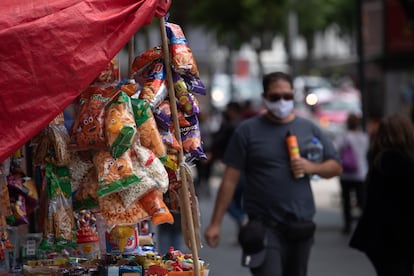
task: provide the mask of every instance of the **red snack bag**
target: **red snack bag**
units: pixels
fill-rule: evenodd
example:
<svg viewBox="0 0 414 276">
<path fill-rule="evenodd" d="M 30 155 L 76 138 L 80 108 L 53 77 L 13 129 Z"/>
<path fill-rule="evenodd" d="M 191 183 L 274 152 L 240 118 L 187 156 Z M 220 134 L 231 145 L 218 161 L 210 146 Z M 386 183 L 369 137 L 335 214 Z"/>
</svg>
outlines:
<svg viewBox="0 0 414 276">
<path fill-rule="evenodd" d="M 136 57 L 135 58 L 131 66 L 131 78 L 138 71 L 142 69 L 146 66 L 147 66 L 155 60 L 163 57 L 163 53 L 161 47 L 162 46 L 156 46 L 152 48 L 147 50 Z"/>
</svg>

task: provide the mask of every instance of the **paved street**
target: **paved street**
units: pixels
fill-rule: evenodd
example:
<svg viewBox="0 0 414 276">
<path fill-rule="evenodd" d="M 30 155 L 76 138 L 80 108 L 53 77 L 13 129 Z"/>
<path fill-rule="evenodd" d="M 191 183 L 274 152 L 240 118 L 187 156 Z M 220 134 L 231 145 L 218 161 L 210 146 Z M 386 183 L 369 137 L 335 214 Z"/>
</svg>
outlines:
<svg viewBox="0 0 414 276">
<path fill-rule="evenodd" d="M 339 186 L 337 178 L 327 180 L 321 179 L 313 182 L 313 189 L 315 196 L 317 207 L 316 221 L 318 225 L 315 242 L 310 261 L 309 272 L 308 276 L 374 276 L 375 274 L 369 262 L 363 254 L 348 247 L 347 245 L 349 237 L 341 234 L 341 220 L 339 202 Z M 223 224 L 223 229 L 222 240 L 218 248 L 212 249 L 205 245 L 199 252 L 200 257 L 210 263 L 210 276 L 227 276 L 231 275 L 246 276 L 250 275 L 248 270 L 240 266 L 240 248 L 237 244 L 236 225 L 227 214 Z M 203 233 L 205 227 L 209 221 L 213 207 L 215 195 L 220 181 L 219 177 L 214 177 L 210 182 L 210 188 L 212 196 L 209 198 L 203 197 L 199 197 Z"/>
</svg>

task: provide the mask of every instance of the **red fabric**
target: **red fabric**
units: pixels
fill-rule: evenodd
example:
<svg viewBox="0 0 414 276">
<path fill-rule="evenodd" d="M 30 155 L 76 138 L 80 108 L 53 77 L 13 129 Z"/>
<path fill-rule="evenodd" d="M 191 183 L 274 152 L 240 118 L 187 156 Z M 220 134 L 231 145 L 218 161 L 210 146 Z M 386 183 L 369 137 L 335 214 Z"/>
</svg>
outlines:
<svg viewBox="0 0 414 276">
<path fill-rule="evenodd" d="M 0 0 L 0 21 L 0 163 L 33 137 L 78 96 L 121 49 L 141 26 L 151 23 L 153 18 L 165 15 L 172 1 L 170 0 L 26 0 Z"/>
</svg>

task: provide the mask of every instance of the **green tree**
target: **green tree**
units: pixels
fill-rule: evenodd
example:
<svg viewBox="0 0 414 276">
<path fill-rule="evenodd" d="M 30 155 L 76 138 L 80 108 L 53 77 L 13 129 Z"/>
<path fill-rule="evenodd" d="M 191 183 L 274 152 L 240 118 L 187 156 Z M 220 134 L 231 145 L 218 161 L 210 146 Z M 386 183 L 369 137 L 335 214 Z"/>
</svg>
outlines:
<svg viewBox="0 0 414 276">
<path fill-rule="evenodd" d="M 214 33 L 219 44 L 228 48 L 230 52 L 239 49 L 243 43 L 252 43 L 258 56 L 261 52 L 267 48 L 275 35 L 282 33 L 285 27 L 284 12 L 284 0 L 265 0 L 261 1 L 257 0 L 200 0 L 192 1 L 176 0 L 173 4 L 171 10 L 171 14 L 180 14 L 181 18 L 186 20 L 194 25 L 202 26 Z M 262 75 L 264 69 L 259 57 L 258 62 Z"/>
<path fill-rule="evenodd" d="M 170 10 L 175 22 L 183 26 L 190 25 L 201 26 L 215 35 L 219 45 L 228 47 L 229 52 L 239 49 L 243 43 L 250 43 L 254 48 L 257 54 L 260 73 L 263 74 L 263 65 L 259 57 L 262 51 L 268 49 L 273 38 L 277 35 L 283 35 L 287 52 L 290 56 L 288 25 L 288 16 L 290 9 L 297 14 L 298 22 L 298 34 L 305 39 L 307 50 L 307 68 L 311 68 L 312 64 L 315 34 L 334 24 L 338 25 L 343 35 L 352 36 L 354 29 L 354 1 L 344 0 L 196 0 L 192 1 L 174 0 Z"/>
</svg>

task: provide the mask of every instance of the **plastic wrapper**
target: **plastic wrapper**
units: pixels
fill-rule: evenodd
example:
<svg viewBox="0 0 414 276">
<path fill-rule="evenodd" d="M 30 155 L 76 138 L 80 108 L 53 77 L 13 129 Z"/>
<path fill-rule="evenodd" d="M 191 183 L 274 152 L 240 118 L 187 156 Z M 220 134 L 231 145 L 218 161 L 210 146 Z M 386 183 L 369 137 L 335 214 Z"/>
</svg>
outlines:
<svg viewBox="0 0 414 276">
<path fill-rule="evenodd" d="M 109 104 L 106 111 L 105 122 L 105 132 L 111 155 L 115 158 L 119 157 L 129 149 L 132 145 L 136 138 L 137 130 L 134 118 L 130 97 L 125 93 L 121 91 L 118 95 L 116 99 Z"/>
<path fill-rule="evenodd" d="M 71 153 L 69 152 L 68 145 L 70 140 L 69 135 L 66 128 L 63 124 L 48 124 L 31 142 L 31 146 L 34 146 L 33 155 L 33 165 L 45 165 L 49 163 L 55 164 L 60 166 L 67 165 L 71 162 Z"/>
<path fill-rule="evenodd" d="M 187 86 L 183 79 L 178 76 L 178 74 L 175 74 L 173 78 L 175 94 L 177 99 L 177 104 L 178 108 L 186 114 L 189 115 L 199 114 L 200 112 L 199 103 L 196 97 L 188 91 Z"/>
<path fill-rule="evenodd" d="M 137 174 L 141 180 L 118 192 L 123 202 L 125 207 L 129 207 L 132 203 L 141 198 L 150 191 L 155 189 L 163 193 L 167 191 L 168 187 L 168 176 L 162 163 L 159 158 L 156 157 L 152 151 L 136 143 L 133 147 L 133 153 L 136 153 L 132 157 L 133 166 L 137 168 Z"/>
<path fill-rule="evenodd" d="M 68 166 L 69 172 L 70 172 L 71 184 L 72 191 L 75 191 L 79 189 L 79 187 L 88 173 L 89 170 L 94 167 L 93 163 L 91 159 L 81 158 L 81 157 L 78 152 L 73 152 L 72 157 L 72 159 Z"/>
<path fill-rule="evenodd" d="M 73 198 L 73 206 L 74 210 L 89 209 L 95 209 L 99 207 L 97 190 L 98 192 L 98 180 L 96 170 L 93 166 L 87 174 L 83 177 L 77 190 L 75 190 Z"/>
<path fill-rule="evenodd" d="M 106 243 L 107 253 L 119 253 L 128 254 L 137 253 L 140 251 L 139 242 L 139 233 L 136 223 L 131 225 L 118 225 L 113 228 L 108 232 L 106 232 Z"/>
<path fill-rule="evenodd" d="M 12 225 L 14 226 L 18 226 L 24 224 L 28 224 L 29 222 L 29 218 L 26 209 L 26 200 L 24 196 L 20 194 L 17 195 L 11 198 L 11 209 L 14 217 Z"/>
<path fill-rule="evenodd" d="M 74 239 L 75 219 L 74 221 L 73 211 L 70 199 L 67 198 L 60 194 L 52 199 L 49 206 L 49 211 L 53 220 L 53 224 L 54 234 L 56 239 L 62 239 L 71 241 Z"/>
<path fill-rule="evenodd" d="M 105 149 L 107 146 L 104 132 L 105 128 L 104 120 L 105 118 L 105 108 L 109 102 L 115 98 L 118 92 L 115 87 L 115 85 L 91 85 L 81 94 L 80 101 L 80 107 L 75 120 L 69 133 L 71 140 L 69 145 L 69 149 L 74 150 Z"/>
<path fill-rule="evenodd" d="M 163 54 L 161 46 L 156 46 L 150 49 L 149 49 L 135 57 L 133 62 L 131 66 L 131 73 L 132 77 L 137 71 L 141 70 L 145 67 L 147 66 L 155 60 L 159 59 L 163 57 Z"/>
<path fill-rule="evenodd" d="M 198 76 L 195 76 L 191 74 L 187 74 L 181 76 L 186 84 L 187 88 L 189 92 L 194 93 L 201 95 L 206 95 L 206 89 L 204 84 Z"/>
<path fill-rule="evenodd" d="M 169 183 L 168 174 L 163 164 L 160 159 L 156 157 L 152 151 L 136 143 L 133 148 L 140 166 L 142 167 L 146 174 L 151 180 L 155 181 L 156 185 L 155 187 L 159 192 L 165 193 L 168 189 Z"/>
<path fill-rule="evenodd" d="M 117 58 L 114 58 L 105 66 L 99 74 L 94 81 L 94 83 L 111 83 L 119 81 L 120 76 L 120 72 L 118 60 Z"/>
<path fill-rule="evenodd" d="M 194 75 L 194 76 L 198 76 L 199 74 L 197 66 L 191 50 L 186 39 L 181 27 L 179 25 L 167 22 L 166 25 L 166 30 L 167 36 L 169 40 L 169 44 L 170 52 L 172 60 L 172 66 L 174 70 L 178 73 L 183 75 L 190 73 Z"/>
<path fill-rule="evenodd" d="M 153 190 L 141 198 L 140 201 L 144 209 L 148 212 L 151 217 L 151 220 L 154 225 L 165 223 L 173 223 L 174 221 L 173 217 L 168 208 L 164 202 L 162 198 L 162 194 L 155 190 Z"/>
<path fill-rule="evenodd" d="M 153 111 L 153 114 L 157 125 L 160 130 L 168 131 L 170 128 L 171 123 L 172 119 L 171 109 L 170 105 L 169 100 L 165 100 L 159 104 Z"/>
<path fill-rule="evenodd" d="M 115 192 L 121 191 L 129 186 L 139 182 L 140 180 L 134 169 L 130 154 L 130 149 L 123 154 L 123 155 L 118 158 L 113 158 L 108 151 L 99 151 L 94 155 L 93 160 L 98 176 L 98 196 L 100 197 L 108 195 Z"/>
<path fill-rule="evenodd" d="M 157 185 L 155 181 L 149 177 L 145 175 L 144 174 L 141 178 L 140 176 L 140 182 L 136 183 L 135 183 L 120 191 L 118 193 L 122 201 L 124 206 L 127 208 L 130 206 L 151 190 L 156 188 L 156 184 Z"/>
<path fill-rule="evenodd" d="M 161 158 L 166 155 L 166 149 L 161 136 L 158 129 L 156 122 L 151 109 L 149 105 L 146 101 L 138 99 L 131 99 L 132 103 L 133 110 L 138 131 L 140 143 L 145 147 L 151 150 L 157 157 Z"/>
<path fill-rule="evenodd" d="M 63 166 L 56 166 L 52 164 L 48 164 L 45 168 L 46 172 L 47 184 L 47 191 L 49 198 L 53 199 L 54 197 L 62 195 L 66 198 L 71 198 L 72 192 L 70 175 L 68 167 Z"/>
<path fill-rule="evenodd" d="M 36 186 L 33 180 L 29 177 L 25 177 L 20 174 L 9 174 L 7 177 L 7 184 L 9 192 L 10 201 L 12 202 L 11 206 L 13 211 L 13 214 L 16 220 L 17 225 L 22 223 L 26 224 L 28 215 L 32 214 L 37 205 L 38 201 L 38 194 Z"/>
<path fill-rule="evenodd" d="M 206 156 L 203 149 L 200 129 L 198 119 L 196 115 L 186 117 L 186 121 L 190 123 L 190 126 L 180 126 L 180 131 L 182 142 L 183 149 L 186 154 L 188 161 L 206 159 Z"/>
<path fill-rule="evenodd" d="M 163 140 L 163 143 L 166 145 L 167 149 L 167 155 L 168 155 L 168 151 L 171 149 L 178 151 L 180 151 L 182 148 L 175 136 L 172 130 L 163 131 L 165 130 L 160 130 L 160 134 Z M 168 158 L 168 156 L 166 157 Z"/>
<path fill-rule="evenodd" d="M 131 79 L 127 80 L 126 79 L 125 83 L 120 86 L 119 90 L 120 90 L 125 93 L 130 97 L 134 95 L 141 89 L 140 85 L 135 82 L 135 80 Z"/>
<path fill-rule="evenodd" d="M 141 72 L 136 75 L 139 76 L 135 79 L 142 85 L 141 91 L 138 93 L 138 97 L 145 100 L 149 102 L 152 108 L 159 105 L 168 96 L 168 92 L 166 84 L 166 77 L 164 65 L 161 60 L 154 61 Z"/>
<path fill-rule="evenodd" d="M 134 224 L 139 222 L 145 219 L 149 218 L 149 215 L 143 207 L 139 200 L 135 202 L 128 207 L 125 207 L 119 194 L 117 193 L 113 193 L 99 198 L 99 204 L 102 216 L 104 219 L 107 226 L 121 225 L 130 224 Z"/>
</svg>

